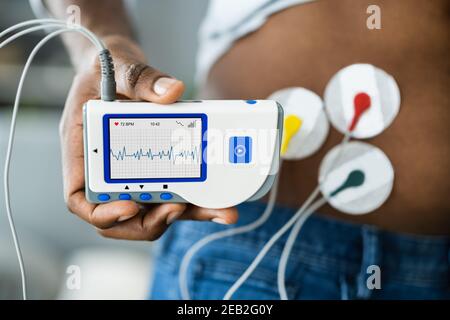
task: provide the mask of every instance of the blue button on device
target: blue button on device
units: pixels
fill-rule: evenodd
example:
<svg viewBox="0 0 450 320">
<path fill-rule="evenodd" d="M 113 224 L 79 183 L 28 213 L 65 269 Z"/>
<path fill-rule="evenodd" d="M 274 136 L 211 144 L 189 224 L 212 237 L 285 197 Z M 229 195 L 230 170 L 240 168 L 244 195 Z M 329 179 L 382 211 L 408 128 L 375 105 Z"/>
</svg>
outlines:
<svg viewBox="0 0 450 320">
<path fill-rule="evenodd" d="M 131 198 L 132 198 L 130 194 L 122 193 L 124 194 L 120 194 L 119 196 L 119 200 L 131 200 Z"/>
<path fill-rule="evenodd" d="M 149 193 L 142 193 L 141 195 L 140 193 L 140 198 L 141 200 L 146 201 L 150 200 L 152 197 Z"/>
<path fill-rule="evenodd" d="M 170 193 L 161 193 L 160 195 L 160 199 L 163 200 L 169 200 L 173 198 L 173 195 Z"/>
<path fill-rule="evenodd" d="M 97 197 L 99 201 L 106 201 L 110 200 L 110 196 L 107 194 L 99 194 Z"/>
<path fill-rule="evenodd" d="M 251 104 L 255 104 L 258 102 L 255 100 L 246 100 L 246 103 Z"/>
<path fill-rule="evenodd" d="M 230 137 L 229 144 L 229 163 L 250 163 L 252 159 L 252 138 L 248 136 L 236 136 L 234 137 Z"/>
</svg>

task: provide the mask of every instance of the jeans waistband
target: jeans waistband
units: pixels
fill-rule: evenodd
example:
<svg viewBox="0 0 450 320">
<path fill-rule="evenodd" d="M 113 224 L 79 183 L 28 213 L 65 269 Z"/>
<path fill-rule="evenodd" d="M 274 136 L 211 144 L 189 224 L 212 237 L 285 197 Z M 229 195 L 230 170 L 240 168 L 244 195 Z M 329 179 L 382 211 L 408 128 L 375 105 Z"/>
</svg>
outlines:
<svg viewBox="0 0 450 320">
<path fill-rule="evenodd" d="M 370 264 L 379 266 L 384 277 L 402 283 L 425 287 L 449 287 L 449 267 L 450 237 L 420 236 L 401 234 L 384 231 L 373 226 L 353 224 L 318 215 L 312 215 L 305 223 L 295 243 L 289 260 L 291 264 L 300 263 L 327 273 L 352 274 L 363 272 Z M 247 250 L 258 251 L 278 229 L 282 227 L 297 209 L 276 206 L 272 215 L 266 223 L 255 231 L 220 240 L 220 245 L 235 247 L 236 252 Z M 190 246 L 196 241 L 204 236 L 230 227 L 222 226 L 211 223 L 184 222 L 173 226 L 175 230 L 172 237 L 181 238 L 181 246 Z M 238 226 L 247 224 L 257 219 L 265 209 L 265 204 L 260 202 L 243 203 L 238 207 L 240 215 Z M 267 258 L 277 258 L 282 251 L 287 234 L 274 246 Z"/>
</svg>

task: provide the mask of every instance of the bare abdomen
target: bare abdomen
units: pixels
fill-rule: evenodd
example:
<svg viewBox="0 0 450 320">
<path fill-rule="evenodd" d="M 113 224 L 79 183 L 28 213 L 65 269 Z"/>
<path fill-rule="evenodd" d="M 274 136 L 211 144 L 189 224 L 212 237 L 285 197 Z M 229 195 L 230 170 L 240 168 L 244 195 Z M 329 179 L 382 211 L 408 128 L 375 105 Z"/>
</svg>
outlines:
<svg viewBox="0 0 450 320">
<path fill-rule="evenodd" d="M 239 40 L 229 52 L 213 67 L 206 86 L 201 92 L 202 98 L 264 98 L 279 89 L 292 86 L 306 87 L 322 95 L 328 81 L 338 70 L 347 65 L 360 62 L 371 63 L 385 70 L 394 76 L 399 84 L 402 97 L 401 111 L 391 127 L 377 137 L 367 141 L 383 149 L 395 167 L 395 184 L 393 193 L 387 203 L 373 213 L 358 217 L 341 214 L 329 207 L 323 208 L 322 213 L 362 223 L 374 224 L 386 229 L 402 232 L 425 234 L 450 234 L 450 109 L 448 90 L 450 81 L 449 52 L 449 1 L 406 0 L 396 1 L 368 1 L 342 0 L 338 1 L 320 1 L 290 8 L 272 16 L 260 30 Z M 321 160 L 327 151 L 341 140 L 341 136 L 333 129 L 326 143 L 319 153 L 306 160 L 284 162 L 278 203 L 296 207 L 300 205 L 317 184 L 317 171 Z M 378 4 L 381 9 L 382 30 L 369 30 L 366 26 L 368 4 Z"/>
</svg>

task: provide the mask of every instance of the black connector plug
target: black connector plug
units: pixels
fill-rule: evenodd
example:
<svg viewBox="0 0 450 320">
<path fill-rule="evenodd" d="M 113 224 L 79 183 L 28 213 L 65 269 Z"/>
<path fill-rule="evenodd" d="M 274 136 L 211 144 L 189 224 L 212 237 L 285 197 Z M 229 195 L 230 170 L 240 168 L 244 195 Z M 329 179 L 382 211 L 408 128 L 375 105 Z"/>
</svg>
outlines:
<svg viewBox="0 0 450 320">
<path fill-rule="evenodd" d="M 116 100 L 116 87 L 114 66 L 112 57 L 109 50 L 105 49 L 99 53 L 99 56 L 101 68 L 101 100 L 106 101 L 112 101 Z"/>
</svg>

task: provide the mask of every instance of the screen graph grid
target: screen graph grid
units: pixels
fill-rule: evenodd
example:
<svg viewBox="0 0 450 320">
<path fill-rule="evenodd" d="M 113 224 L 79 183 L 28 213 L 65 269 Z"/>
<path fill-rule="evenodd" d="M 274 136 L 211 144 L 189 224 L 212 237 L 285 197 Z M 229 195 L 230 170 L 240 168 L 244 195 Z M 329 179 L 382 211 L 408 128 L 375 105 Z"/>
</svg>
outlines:
<svg viewBox="0 0 450 320">
<path fill-rule="evenodd" d="M 202 118 L 155 118 L 109 118 L 109 179 L 117 180 L 166 179 L 200 178 L 202 173 L 201 169 L 202 159 Z"/>
</svg>

